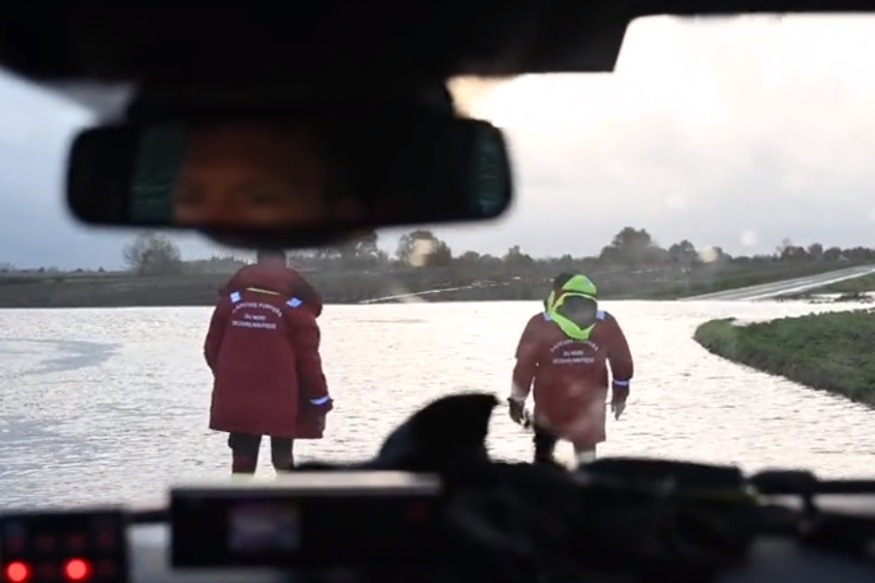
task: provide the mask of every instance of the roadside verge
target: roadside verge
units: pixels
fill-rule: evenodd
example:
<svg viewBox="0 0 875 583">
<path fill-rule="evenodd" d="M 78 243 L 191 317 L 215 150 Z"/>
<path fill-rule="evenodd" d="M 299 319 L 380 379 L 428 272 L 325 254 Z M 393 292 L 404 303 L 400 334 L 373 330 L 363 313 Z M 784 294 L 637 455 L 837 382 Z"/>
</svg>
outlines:
<svg viewBox="0 0 875 583">
<path fill-rule="evenodd" d="M 778 319 L 774 321 L 737 326 L 734 319 L 711 320 L 699 326 L 694 333 L 694 339 L 711 353 L 764 372 L 781 376 L 804 385 L 842 395 L 852 400 L 875 407 L 875 310 L 857 310 Z"/>
</svg>

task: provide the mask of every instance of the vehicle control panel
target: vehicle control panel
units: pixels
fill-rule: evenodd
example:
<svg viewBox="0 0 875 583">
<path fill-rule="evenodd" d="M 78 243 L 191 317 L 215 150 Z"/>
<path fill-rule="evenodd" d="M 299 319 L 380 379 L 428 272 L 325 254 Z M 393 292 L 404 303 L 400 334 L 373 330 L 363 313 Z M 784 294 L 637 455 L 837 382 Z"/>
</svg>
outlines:
<svg viewBox="0 0 875 583">
<path fill-rule="evenodd" d="M 27 512 L 3 515 L 0 519 L 0 570 L 3 583 L 40 583 L 44 582 L 95 583 L 111 582 L 124 583 L 128 580 L 127 520 L 121 510 L 102 510 L 92 511 L 58 512 Z"/>
<path fill-rule="evenodd" d="M 422 567 L 437 560 L 442 539 L 437 521 L 442 498 L 438 477 L 397 472 L 296 472 L 275 484 L 249 485 L 242 487 L 189 487 L 172 489 L 170 498 L 171 563 L 177 568 L 265 567 L 317 569 L 334 568 L 365 568 L 369 566 L 393 564 L 400 566 Z"/>
</svg>

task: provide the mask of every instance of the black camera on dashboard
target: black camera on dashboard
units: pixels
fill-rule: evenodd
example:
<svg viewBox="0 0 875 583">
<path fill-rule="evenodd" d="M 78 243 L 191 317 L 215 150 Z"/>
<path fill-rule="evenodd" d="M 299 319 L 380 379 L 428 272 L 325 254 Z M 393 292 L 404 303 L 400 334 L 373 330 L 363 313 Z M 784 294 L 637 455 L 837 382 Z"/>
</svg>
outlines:
<svg viewBox="0 0 875 583">
<path fill-rule="evenodd" d="M 170 499 L 171 563 L 176 568 L 276 567 L 305 569 L 364 568 L 392 565 L 396 567 L 418 567 L 433 563 L 441 556 L 440 548 L 443 542 L 440 511 L 443 502 L 440 481 L 434 476 L 401 472 L 369 471 L 302 471 L 290 474 L 274 484 L 252 483 L 221 487 L 187 487 L 172 490 Z"/>
</svg>

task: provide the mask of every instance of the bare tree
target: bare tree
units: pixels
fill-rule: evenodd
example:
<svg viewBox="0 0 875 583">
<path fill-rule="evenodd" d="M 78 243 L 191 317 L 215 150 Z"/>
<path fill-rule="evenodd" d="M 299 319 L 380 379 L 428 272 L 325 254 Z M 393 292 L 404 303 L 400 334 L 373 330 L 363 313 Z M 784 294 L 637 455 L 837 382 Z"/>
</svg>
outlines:
<svg viewBox="0 0 875 583">
<path fill-rule="evenodd" d="M 452 252 L 447 243 L 439 239 L 429 230 L 420 229 L 402 235 L 399 240 L 396 256 L 402 263 L 416 267 L 446 266 L 452 262 L 453 258 Z"/>
<path fill-rule="evenodd" d="M 183 267 L 180 250 L 177 245 L 164 236 L 156 233 L 142 233 L 136 237 L 134 241 L 125 246 L 123 252 L 124 260 L 130 271 L 140 275 L 168 275 L 180 273 Z"/>
</svg>

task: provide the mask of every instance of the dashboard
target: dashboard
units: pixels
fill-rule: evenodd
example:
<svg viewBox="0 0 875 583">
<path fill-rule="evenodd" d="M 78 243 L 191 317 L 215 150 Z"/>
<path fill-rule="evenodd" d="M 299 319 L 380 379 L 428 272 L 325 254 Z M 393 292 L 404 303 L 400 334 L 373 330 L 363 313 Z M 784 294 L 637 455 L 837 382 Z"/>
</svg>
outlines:
<svg viewBox="0 0 875 583">
<path fill-rule="evenodd" d="M 773 539 L 767 539 L 757 544 L 748 563 L 734 571 L 725 573 L 716 580 L 722 583 L 774 583 L 780 581 L 792 581 L 796 583 L 823 583 L 829 581 L 840 581 L 844 583 L 871 583 L 875 578 L 875 565 L 855 562 L 841 556 L 815 551 L 803 551 L 790 542 Z M 294 576 L 277 570 L 261 569 L 230 570 L 224 569 L 177 571 L 171 568 L 168 560 L 169 530 L 166 526 L 148 525 L 131 529 L 130 542 L 134 559 L 130 579 L 131 583 L 198 583 L 211 581 L 217 583 L 268 583 L 295 580 Z"/>
<path fill-rule="evenodd" d="M 777 581 L 793 581 L 797 583 L 821 583 L 825 581 L 841 581 L 845 583 L 871 583 L 875 578 L 875 565 L 822 551 L 801 549 L 792 542 L 776 539 L 764 539 L 755 546 L 747 563 L 718 577 L 719 583 L 773 583 Z M 132 583 L 267 583 L 295 581 L 297 577 L 284 570 L 266 568 L 232 568 L 176 569 L 171 565 L 171 539 L 169 525 L 149 524 L 128 526 L 127 541 L 131 558 L 126 579 Z M 94 577 L 78 578 L 66 576 L 60 580 L 72 583 L 101 581 Z M 26 583 L 34 579 L 14 579 L 5 574 L 4 583 Z M 111 580 L 125 581 L 123 577 Z"/>
<path fill-rule="evenodd" d="M 104 583 L 271 582 L 304 580 L 294 573 L 319 572 L 321 581 L 352 581 L 354 572 L 390 564 L 420 572 L 440 562 L 443 553 L 437 525 L 443 499 L 439 480 L 434 476 L 401 472 L 333 472 L 294 474 L 290 483 L 252 486 L 190 487 L 171 490 L 168 517 L 153 516 L 149 522 L 139 522 L 123 509 L 102 508 L 1 514 L 0 519 L 0 583 Z M 736 567 L 721 573 L 714 581 L 722 583 L 768 583 L 784 580 L 800 583 L 835 581 L 850 583 L 875 581 L 875 561 L 806 546 L 789 538 L 759 537 L 747 558 Z M 872 497 L 843 497 L 831 506 L 859 515 L 873 510 Z M 624 580 L 613 573 L 604 579 L 616 582 Z"/>
</svg>

